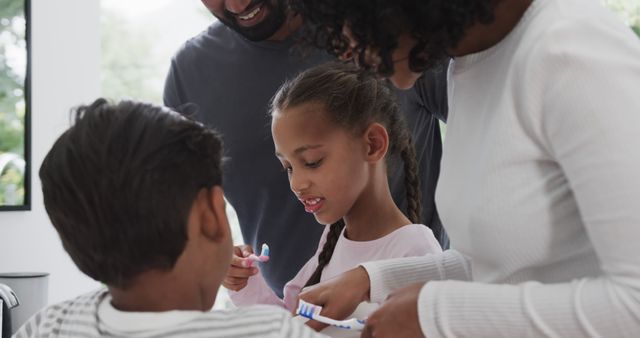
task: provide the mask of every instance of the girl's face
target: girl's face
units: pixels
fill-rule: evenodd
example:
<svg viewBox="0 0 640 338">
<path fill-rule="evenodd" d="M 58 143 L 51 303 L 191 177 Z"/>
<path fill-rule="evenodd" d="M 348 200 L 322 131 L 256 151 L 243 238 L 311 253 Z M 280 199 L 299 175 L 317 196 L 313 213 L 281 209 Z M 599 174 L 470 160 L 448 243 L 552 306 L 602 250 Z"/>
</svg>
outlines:
<svg viewBox="0 0 640 338">
<path fill-rule="evenodd" d="M 326 118 L 322 106 L 317 104 L 303 104 L 275 113 L 272 120 L 272 131 L 276 154 L 288 176 L 291 189 L 307 212 L 312 213 L 320 224 L 332 224 L 345 216 L 357 201 L 368 181 L 368 163 L 366 159 L 367 148 L 364 137 L 360 138 L 344 128 L 337 126 Z"/>
</svg>

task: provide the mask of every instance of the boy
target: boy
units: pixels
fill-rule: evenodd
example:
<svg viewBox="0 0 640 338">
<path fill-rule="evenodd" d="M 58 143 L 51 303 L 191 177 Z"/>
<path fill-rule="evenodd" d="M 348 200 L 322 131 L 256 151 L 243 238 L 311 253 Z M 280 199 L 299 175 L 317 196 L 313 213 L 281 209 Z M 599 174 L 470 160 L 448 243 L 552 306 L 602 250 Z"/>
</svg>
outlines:
<svg viewBox="0 0 640 338">
<path fill-rule="evenodd" d="M 231 261 L 232 244 L 221 184 L 221 142 L 213 131 L 168 109 L 129 101 L 111 104 L 102 98 L 89 105 L 76 109 L 75 124 L 58 139 L 44 160 L 40 170 L 45 207 L 62 241 L 64 247 L 80 270 L 108 287 L 47 308 L 32 318 L 16 333 L 16 337 L 38 336 L 55 337 L 88 337 L 111 336 L 144 337 L 158 336 L 167 337 L 322 337 L 300 322 L 291 321 L 288 312 L 266 306 L 209 312 Z"/>
</svg>

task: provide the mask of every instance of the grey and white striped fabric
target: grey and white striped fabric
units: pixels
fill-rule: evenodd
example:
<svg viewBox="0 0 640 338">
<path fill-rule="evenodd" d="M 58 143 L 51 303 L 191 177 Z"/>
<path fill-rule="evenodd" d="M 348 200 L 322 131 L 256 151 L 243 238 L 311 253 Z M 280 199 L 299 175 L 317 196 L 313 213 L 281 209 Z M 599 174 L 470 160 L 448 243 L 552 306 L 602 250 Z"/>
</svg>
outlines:
<svg viewBox="0 0 640 338">
<path fill-rule="evenodd" d="M 190 320 L 169 328 L 131 332 L 124 332 L 115 330 L 101 321 L 98 315 L 98 308 L 109 292 L 103 289 L 46 308 L 35 315 L 29 320 L 14 334 L 13 338 L 40 337 L 80 337 L 84 338 L 97 337 L 156 337 L 160 338 L 179 337 L 189 338 L 204 337 L 277 337 L 306 338 L 327 337 L 314 331 L 300 322 L 291 319 L 291 315 L 283 309 L 264 305 L 227 310 L 219 310 L 198 314 Z"/>
</svg>

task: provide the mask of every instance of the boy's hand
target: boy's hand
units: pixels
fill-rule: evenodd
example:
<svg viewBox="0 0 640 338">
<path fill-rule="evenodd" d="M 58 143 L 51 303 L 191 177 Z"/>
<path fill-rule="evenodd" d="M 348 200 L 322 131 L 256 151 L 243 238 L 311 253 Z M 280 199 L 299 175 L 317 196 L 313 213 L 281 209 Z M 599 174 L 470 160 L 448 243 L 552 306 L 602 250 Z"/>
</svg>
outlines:
<svg viewBox="0 0 640 338">
<path fill-rule="evenodd" d="M 344 319 L 353 313 L 360 303 L 369 299 L 369 290 L 370 284 L 369 277 L 366 271 L 363 267 L 357 267 L 331 279 L 305 289 L 300 293 L 299 298 L 307 302 L 323 307 L 321 314 L 327 317 L 340 320 Z M 328 325 L 310 320 L 305 323 L 317 331 L 321 330 Z"/>
<path fill-rule="evenodd" d="M 245 258 L 254 252 L 250 245 L 240 245 L 234 247 L 234 253 L 231 261 L 231 265 L 222 283 L 225 288 L 235 291 L 239 291 L 245 287 L 248 282 L 248 278 L 258 273 L 258 269 L 253 266 L 253 261 Z"/>
</svg>

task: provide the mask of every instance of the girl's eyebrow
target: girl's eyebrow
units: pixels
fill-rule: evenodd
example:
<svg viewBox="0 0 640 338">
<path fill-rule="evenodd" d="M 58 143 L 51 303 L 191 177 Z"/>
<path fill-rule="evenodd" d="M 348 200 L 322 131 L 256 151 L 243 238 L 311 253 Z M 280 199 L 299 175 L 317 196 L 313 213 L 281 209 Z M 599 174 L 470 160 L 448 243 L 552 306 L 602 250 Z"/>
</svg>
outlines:
<svg viewBox="0 0 640 338">
<path fill-rule="evenodd" d="M 300 147 L 295 150 L 294 149 L 294 154 L 296 154 L 298 155 L 308 150 L 315 149 L 322 147 L 324 146 L 321 144 L 317 144 L 315 145 L 307 145 Z"/>
<path fill-rule="evenodd" d="M 317 144 L 313 145 L 305 145 L 295 149 L 294 152 L 294 154 L 299 155 L 306 151 L 323 147 L 323 145 L 321 144 Z M 275 154 L 275 156 L 279 158 L 284 157 L 280 153 L 276 151 Z"/>
</svg>

